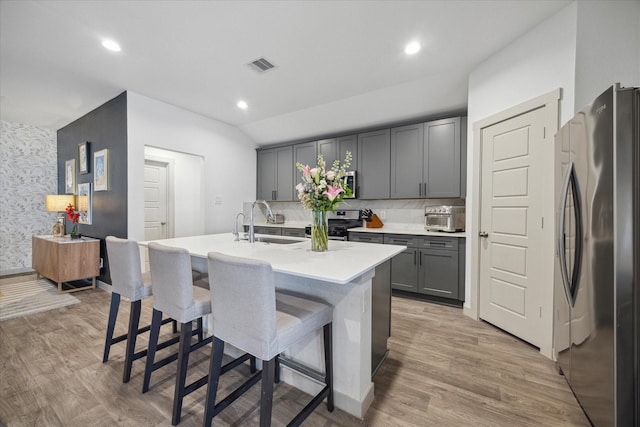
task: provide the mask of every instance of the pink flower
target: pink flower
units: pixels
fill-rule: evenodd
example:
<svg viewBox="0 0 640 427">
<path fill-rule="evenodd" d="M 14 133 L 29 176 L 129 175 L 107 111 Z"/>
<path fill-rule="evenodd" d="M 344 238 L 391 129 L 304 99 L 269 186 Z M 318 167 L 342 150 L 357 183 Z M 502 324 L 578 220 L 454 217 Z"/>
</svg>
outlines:
<svg viewBox="0 0 640 427">
<path fill-rule="evenodd" d="M 307 165 L 306 164 L 303 168 L 303 171 L 302 171 L 305 178 L 309 178 L 311 175 L 311 170 L 309 166 Z"/>
<path fill-rule="evenodd" d="M 327 190 L 322 193 L 322 194 L 327 196 L 331 202 L 332 201 L 341 193 L 345 191 L 338 185 L 334 186 L 330 185 L 327 185 Z"/>
</svg>

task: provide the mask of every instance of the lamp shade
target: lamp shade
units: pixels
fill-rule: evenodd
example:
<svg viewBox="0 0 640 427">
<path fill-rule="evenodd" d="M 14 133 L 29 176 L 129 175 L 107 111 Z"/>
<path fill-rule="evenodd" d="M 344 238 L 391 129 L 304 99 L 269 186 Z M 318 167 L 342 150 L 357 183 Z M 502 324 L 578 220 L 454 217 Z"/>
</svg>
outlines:
<svg viewBox="0 0 640 427">
<path fill-rule="evenodd" d="M 63 212 L 67 207 L 70 203 L 73 206 L 75 202 L 74 195 L 46 195 L 46 207 L 47 211 L 52 212 Z"/>
</svg>

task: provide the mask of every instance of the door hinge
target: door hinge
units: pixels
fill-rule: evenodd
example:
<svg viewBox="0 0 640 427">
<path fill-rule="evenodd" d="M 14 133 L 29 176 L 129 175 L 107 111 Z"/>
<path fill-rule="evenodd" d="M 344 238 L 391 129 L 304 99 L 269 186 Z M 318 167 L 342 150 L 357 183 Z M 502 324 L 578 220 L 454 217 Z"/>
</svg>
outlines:
<svg viewBox="0 0 640 427">
<path fill-rule="evenodd" d="M 542 318 L 542 306 L 539 306 L 539 317 Z"/>
<path fill-rule="evenodd" d="M 543 127 L 543 139 L 546 139 L 546 127 Z"/>
<path fill-rule="evenodd" d="M 542 217 L 541 220 L 541 228 L 544 228 L 544 217 Z"/>
</svg>

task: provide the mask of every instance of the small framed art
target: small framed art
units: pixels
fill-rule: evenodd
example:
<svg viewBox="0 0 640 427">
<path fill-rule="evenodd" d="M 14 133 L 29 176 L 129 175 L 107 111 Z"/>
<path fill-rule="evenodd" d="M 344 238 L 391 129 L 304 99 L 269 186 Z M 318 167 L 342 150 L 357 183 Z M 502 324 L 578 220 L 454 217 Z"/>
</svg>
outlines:
<svg viewBox="0 0 640 427">
<path fill-rule="evenodd" d="M 75 159 L 65 161 L 65 194 L 75 194 L 76 190 L 75 180 L 76 176 L 75 169 Z"/>
<path fill-rule="evenodd" d="M 89 173 L 89 142 L 84 142 L 78 145 L 79 171 L 80 174 L 85 174 Z"/>
<path fill-rule="evenodd" d="M 94 152 L 94 160 L 93 164 L 94 168 L 94 191 L 107 191 L 109 186 L 108 183 L 109 179 L 108 156 L 108 149 L 105 149 Z"/>
</svg>

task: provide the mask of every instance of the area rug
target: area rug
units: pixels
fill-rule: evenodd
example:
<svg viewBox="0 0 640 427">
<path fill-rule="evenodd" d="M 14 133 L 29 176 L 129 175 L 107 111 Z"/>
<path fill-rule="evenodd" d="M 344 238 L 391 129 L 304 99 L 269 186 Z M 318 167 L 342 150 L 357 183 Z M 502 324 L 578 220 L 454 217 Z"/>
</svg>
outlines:
<svg viewBox="0 0 640 427">
<path fill-rule="evenodd" d="M 0 321 L 11 319 L 56 309 L 75 304 L 81 301 L 69 294 L 58 294 L 56 285 L 46 280 L 41 279 L 32 281 L 0 285 Z"/>
</svg>

